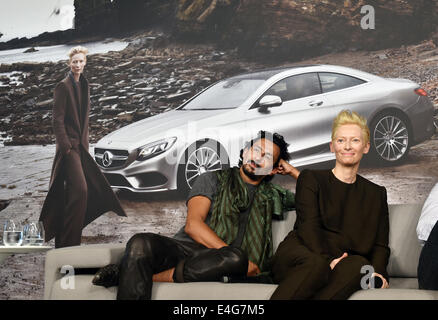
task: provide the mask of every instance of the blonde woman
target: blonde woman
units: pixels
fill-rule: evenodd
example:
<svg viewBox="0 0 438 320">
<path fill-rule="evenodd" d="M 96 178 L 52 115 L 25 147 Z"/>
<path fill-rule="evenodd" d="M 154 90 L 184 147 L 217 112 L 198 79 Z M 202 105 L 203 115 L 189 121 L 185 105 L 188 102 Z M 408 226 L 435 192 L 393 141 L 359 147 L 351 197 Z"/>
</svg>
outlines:
<svg viewBox="0 0 438 320">
<path fill-rule="evenodd" d="M 298 179 L 296 189 L 296 207 L 297 219 L 293 230 L 280 245 L 274 257 L 272 270 L 274 279 L 280 284 L 270 299 L 346 299 L 356 291 L 367 287 L 363 277 L 368 274 L 360 272 L 364 265 L 366 272 L 373 275 L 369 284 L 381 288 L 388 288 L 388 277 L 386 269 L 390 252 L 388 245 L 389 225 L 386 189 L 373 183 L 357 174 L 362 156 L 370 151 L 369 130 L 363 117 L 354 112 L 345 110 L 339 113 L 333 124 L 330 148 L 336 157 L 335 167 L 330 170 L 303 170 Z"/>
<path fill-rule="evenodd" d="M 44 223 L 46 242 L 55 237 L 55 248 L 80 245 L 81 241 L 82 229 L 89 223 L 107 211 L 113 211 L 122 216 L 126 216 L 116 196 L 89 153 L 89 128 L 90 94 L 88 82 L 82 74 L 87 62 L 86 55 L 88 51 L 85 47 L 78 46 L 71 49 L 69 53 L 69 64 L 70 72 L 55 88 L 52 120 L 56 141 L 56 153 L 53 163 L 49 190 L 43 206 L 40 219 Z"/>
</svg>

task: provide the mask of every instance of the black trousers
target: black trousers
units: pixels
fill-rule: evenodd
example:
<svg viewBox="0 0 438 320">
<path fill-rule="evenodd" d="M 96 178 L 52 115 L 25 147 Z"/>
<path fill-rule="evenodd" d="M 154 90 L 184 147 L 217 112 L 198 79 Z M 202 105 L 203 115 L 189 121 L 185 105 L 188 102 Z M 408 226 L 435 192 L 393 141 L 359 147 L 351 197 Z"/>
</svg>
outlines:
<svg viewBox="0 0 438 320">
<path fill-rule="evenodd" d="M 134 235 L 128 242 L 120 265 L 119 284 L 117 296 L 117 300 L 132 300 L 151 299 L 152 285 L 152 275 L 175 267 L 173 278 L 174 282 L 220 281 L 223 276 L 246 276 L 248 268 L 248 259 L 246 254 L 239 248 L 227 246 L 219 249 L 210 249 L 200 244 L 186 241 L 180 241 L 153 233 L 142 233 Z"/>
<path fill-rule="evenodd" d="M 369 261 L 365 258 L 359 255 L 351 255 L 341 260 L 332 271 L 328 261 L 320 255 L 314 253 L 308 249 L 294 233 L 290 233 L 280 245 L 273 259 L 272 272 L 274 279 L 279 285 L 271 297 L 274 300 L 302 300 L 306 299 L 327 300 L 343 300 L 347 298 L 356 291 L 361 289 L 360 283 L 363 276 L 360 271 L 363 265 L 370 265 Z"/>
<path fill-rule="evenodd" d="M 87 208 L 87 201 L 88 189 L 86 179 L 83 171 L 80 152 L 74 149 L 72 149 L 69 154 L 65 156 L 65 204 L 64 211 L 61 218 L 61 228 L 57 232 L 55 239 L 55 247 L 57 248 L 80 245 L 81 243 L 82 230 Z"/>
<path fill-rule="evenodd" d="M 438 290 L 438 221 L 434 226 L 421 252 L 417 272 L 418 276 L 419 288 L 429 290 Z"/>
</svg>

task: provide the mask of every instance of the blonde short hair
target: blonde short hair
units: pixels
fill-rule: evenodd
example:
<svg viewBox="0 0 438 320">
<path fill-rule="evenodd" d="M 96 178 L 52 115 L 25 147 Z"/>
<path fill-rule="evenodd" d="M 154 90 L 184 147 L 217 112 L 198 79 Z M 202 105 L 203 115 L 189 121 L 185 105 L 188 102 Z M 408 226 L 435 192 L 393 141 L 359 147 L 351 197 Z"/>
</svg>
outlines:
<svg viewBox="0 0 438 320">
<path fill-rule="evenodd" d="M 353 124 L 357 125 L 361 128 L 363 136 L 364 142 L 366 145 L 370 140 L 370 131 L 367 125 L 367 121 L 364 117 L 353 111 L 347 110 L 342 110 L 337 116 L 334 120 L 332 126 L 332 133 L 331 138 L 333 142 L 336 132 L 340 126 L 349 124 Z"/>
<path fill-rule="evenodd" d="M 88 52 L 88 49 L 82 46 L 78 46 L 71 48 L 71 49 L 68 54 L 69 58 L 69 61 L 71 61 L 72 57 L 76 54 L 81 53 L 85 55 L 86 56 Z"/>
</svg>

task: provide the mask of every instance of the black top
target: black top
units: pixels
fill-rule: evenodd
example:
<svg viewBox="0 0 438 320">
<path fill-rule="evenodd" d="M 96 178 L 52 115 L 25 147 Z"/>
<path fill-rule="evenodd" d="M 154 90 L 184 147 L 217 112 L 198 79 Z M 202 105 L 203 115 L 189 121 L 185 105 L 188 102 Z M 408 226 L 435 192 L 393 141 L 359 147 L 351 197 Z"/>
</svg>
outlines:
<svg viewBox="0 0 438 320">
<path fill-rule="evenodd" d="M 316 253 L 322 254 L 329 262 L 346 252 L 350 255 L 358 254 L 368 259 L 372 264 L 376 272 L 387 278 L 386 269 L 390 251 L 388 246 L 389 230 L 389 222 L 386 189 L 358 175 L 355 182 L 351 184 L 345 183 L 336 178 L 331 170 L 303 170 L 299 176 L 296 188 L 296 208 L 297 218 L 294 229 L 298 236 L 309 249 Z"/>
<path fill-rule="evenodd" d="M 211 200 L 211 204 L 205 222 L 208 226 L 210 221 L 216 195 L 218 188 L 218 180 L 215 172 L 206 172 L 198 177 L 193 186 L 187 198 L 187 203 L 193 196 L 205 196 Z M 239 213 L 239 224 L 238 233 L 235 240 L 229 245 L 233 246 L 240 247 L 242 243 L 244 234 L 246 227 L 251 206 L 250 205 L 246 211 Z M 196 242 L 184 231 L 185 225 L 175 234 L 173 238 L 178 240 Z M 248 189 L 250 202 L 251 204 L 254 197 L 257 186 L 251 184 L 245 183 Z"/>
</svg>

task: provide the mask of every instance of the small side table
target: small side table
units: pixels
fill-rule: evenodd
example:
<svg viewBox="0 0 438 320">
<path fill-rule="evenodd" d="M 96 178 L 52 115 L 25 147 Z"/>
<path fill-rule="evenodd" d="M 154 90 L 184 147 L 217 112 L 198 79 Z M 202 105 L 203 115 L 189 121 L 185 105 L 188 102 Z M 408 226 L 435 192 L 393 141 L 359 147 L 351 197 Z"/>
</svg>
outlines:
<svg viewBox="0 0 438 320">
<path fill-rule="evenodd" d="M 8 257 L 13 254 L 22 254 L 27 253 L 42 252 L 47 251 L 53 249 L 51 246 L 7 246 L 1 245 L 0 248 L 0 264 L 2 264 L 4 260 Z"/>
</svg>

